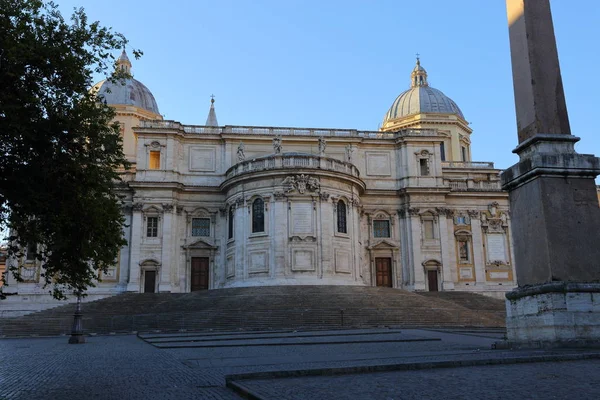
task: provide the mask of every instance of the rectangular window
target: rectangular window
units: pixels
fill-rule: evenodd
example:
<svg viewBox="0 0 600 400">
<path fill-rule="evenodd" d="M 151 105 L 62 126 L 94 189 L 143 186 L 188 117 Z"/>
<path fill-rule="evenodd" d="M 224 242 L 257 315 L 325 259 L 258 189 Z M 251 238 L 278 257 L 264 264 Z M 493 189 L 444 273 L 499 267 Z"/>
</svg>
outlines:
<svg viewBox="0 0 600 400">
<path fill-rule="evenodd" d="M 466 147 L 462 146 L 461 148 L 462 156 L 462 161 L 467 161 L 467 151 Z"/>
<path fill-rule="evenodd" d="M 390 224 L 389 220 L 374 220 L 373 223 L 373 227 L 374 237 L 379 238 L 389 238 L 390 236 Z"/>
<path fill-rule="evenodd" d="M 419 159 L 420 167 L 420 175 L 423 176 L 428 176 L 429 174 L 429 170 L 428 161 L 429 160 L 421 158 L 423 159 Z"/>
<path fill-rule="evenodd" d="M 192 236 L 198 236 L 209 237 L 210 235 L 210 219 L 208 218 L 192 218 Z"/>
<path fill-rule="evenodd" d="M 433 239 L 435 238 L 434 233 L 434 221 L 432 220 L 424 220 L 423 222 L 424 236 L 425 239 Z"/>
<path fill-rule="evenodd" d="M 234 234 L 234 208 L 232 207 L 231 206 L 229 211 L 228 228 L 228 239 L 232 239 Z"/>
<path fill-rule="evenodd" d="M 441 162 L 446 160 L 445 153 L 445 144 L 443 141 L 440 145 Z"/>
<path fill-rule="evenodd" d="M 149 169 L 156 170 L 160 169 L 160 151 L 150 151 L 149 154 Z"/>
<path fill-rule="evenodd" d="M 35 243 L 30 243 L 27 245 L 26 254 L 26 259 L 27 261 L 31 261 L 35 260 L 36 255 L 37 251 L 37 244 Z"/>
<path fill-rule="evenodd" d="M 147 217 L 147 237 L 158 237 L 158 217 Z"/>
</svg>

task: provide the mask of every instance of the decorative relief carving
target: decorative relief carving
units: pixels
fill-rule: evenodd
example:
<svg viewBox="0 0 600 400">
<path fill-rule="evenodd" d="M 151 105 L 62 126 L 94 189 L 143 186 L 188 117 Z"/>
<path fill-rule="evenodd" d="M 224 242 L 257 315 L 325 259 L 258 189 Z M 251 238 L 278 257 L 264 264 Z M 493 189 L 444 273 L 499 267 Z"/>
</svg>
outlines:
<svg viewBox="0 0 600 400">
<path fill-rule="evenodd" d="M 143 207 L 143 203 L 134 203 L 132 206 L 132 210 L 135 211 L 142 211 Z"/>
<path fill-rule="evenodd" d="M 163 211 L 166 212 L 172 212 L 174 208 L 174 205 L 170 204 L 162 204 Z"/>
<path fill-rule="evenodd" d="M 451 209 L 442 207 L 439 207 L 435 210 L 440 214 L 445 216 L 448 218 L 453 218 L 455 213 L 455 211 Z"/>
<path fill-rule="evenodd" d="M 309 176 L 310 175 L 300 174 L 302 175 L 289 176 L 281 183 L 284 185 L 288 185 L 287 192 L 291 192 L 295 190 L 302 194 L 303 194 L 307 191 L 314 192 L 320 190 L 320 185 L 317 179 Z"/>
<path fill-rule="evenodd" d="M 273 193 L 273 198 L 274 196 L 275 201 L 279 201 L 287 199 L 287 195 L 286 197 L 285 193 L 277 191 Z"/>
<path fill-rule="evenodd" d="M 478 218 L 480 214 L 481 213 L 477 210 L 468 210 L 467 212 L 470 217 L 473 218 Z"/>
<path fill-rule="evenodd" d="M 405 211 L 407 211 L 408 215 L 413 216 L 418 216 L 420 212 L 420 209 L 418 208 L 409 208 Z"/>
<path fill-rule="evenodd" d="M 312 236 L 299 236 L 296 235 L 289 237 L 289 241 L 294 243 L 307 242 L 315 242 L 317 241 L 316 237 Z"/>
<path fill-rule="evenodd" d="M 319 196 L 322 201 L 327 201 L 329 199 L 330 195 L 330 194 L 325 192 L 321 192 L 320 194 L 319 192 Z"/>
</svg>

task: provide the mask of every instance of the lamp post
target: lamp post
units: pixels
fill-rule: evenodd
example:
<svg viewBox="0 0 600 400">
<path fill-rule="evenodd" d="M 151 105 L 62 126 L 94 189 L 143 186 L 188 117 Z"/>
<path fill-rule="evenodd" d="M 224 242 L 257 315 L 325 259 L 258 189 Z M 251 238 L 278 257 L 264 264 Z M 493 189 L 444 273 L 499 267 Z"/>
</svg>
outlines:
<svg viewBox="0 0 600 400">
<path fill-rule="evenodd" d="M 85 343 L 85 337 L 83 334 L 82 320 L 81 303 L 81 292 L 77 292 L 77 298 L 76 309 L 74 313 L 74 317 L 71 334 L 68 344 L 81 344 Z"/>
</svg>

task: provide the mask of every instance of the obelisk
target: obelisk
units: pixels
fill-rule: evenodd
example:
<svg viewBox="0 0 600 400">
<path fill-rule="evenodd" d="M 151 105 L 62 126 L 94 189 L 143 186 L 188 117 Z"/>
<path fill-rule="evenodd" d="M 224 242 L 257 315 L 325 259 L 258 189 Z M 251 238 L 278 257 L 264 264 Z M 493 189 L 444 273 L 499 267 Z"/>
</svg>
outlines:
<svg viewBox="0 0 600 400">
<path fill-rule="evenodd" d="M 506 0 L 509 29 L 511 57 L 519 144 L 513 152 L 519 155 L 520 161 L 502 173 L 502 185 L 509 193 L 518 288 L 507 294 L 507 332 L 509 342 L 541 346 L 586 345 L 600 340 L 600 212 L 594 179 L 600 172 L 600 160 L 592 155 L 576 153 L 574 147 L 579 138 L 571 134 L 563 88 L 549 0 Z"/>
</svg>

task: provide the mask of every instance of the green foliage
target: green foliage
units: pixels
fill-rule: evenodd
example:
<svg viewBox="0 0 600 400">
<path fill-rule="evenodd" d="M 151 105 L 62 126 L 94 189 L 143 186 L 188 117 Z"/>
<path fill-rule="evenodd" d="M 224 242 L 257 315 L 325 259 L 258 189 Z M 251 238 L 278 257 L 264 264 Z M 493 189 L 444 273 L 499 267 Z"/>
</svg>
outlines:
<svg viewBox="0 0 600 400">
<path fill-rule="evenodd" d="M 36 259 L 44 265 L 43 275 L 54 296 L 60 298 L 73 291 L 81 293 L 94 284 L 99 272 L 114 264 L 120 248 L 126 243 L 122 234 L 124 225 L 118 193 L 119 171 L 129 167 L 123 153 L 118 124 L 111 124 L 114 113 L 113 109 L 96 101 L 90 91 L 93 73 L 108 74 L 113 71 L 115 51 L 124 47 L 127 42 L 123 36 L 103 27 L 97 22 L 89 23 L 83 9 L 75 10 L 69 22 L 65 21 L 54 4 L 36 0 L 0 0 L 0 228 L 7 227 L 19 236 L 12 238 L 9 254 L 21 259 L 27 243 L 38 243 Z M 19 281 L 18 266 L 13 265 L 11 271 Z"/>
</svg>

